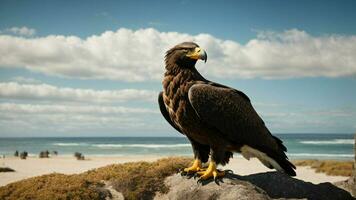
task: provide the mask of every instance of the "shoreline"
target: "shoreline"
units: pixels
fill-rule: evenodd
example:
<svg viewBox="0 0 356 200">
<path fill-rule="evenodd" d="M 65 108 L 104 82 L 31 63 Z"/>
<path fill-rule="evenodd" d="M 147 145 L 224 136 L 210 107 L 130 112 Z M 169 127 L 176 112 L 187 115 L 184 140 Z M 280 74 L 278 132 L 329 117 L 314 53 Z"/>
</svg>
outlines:
<svg viewBox="0 0 356 200">
<path fill-rule="evenodd" d="M 155 157 L 159 158 L 164 157 L 192 157 L 193 153 L 192 152 L 184 154 L 181 153 L 177 154 L 164 154 L 160 153 L 154 154 L 156 153 L 148 154 L 89 154 L 84 152 L 83 156 L 90 158 L 103 158 L 108 157 L 112 158 L 139 157 Z M 353 161 L 354 159 L 354 155 L 352 154 L 345 156 L 344 154 L 340 154 L 338 157 L 334 157 L 339 154 L 337 154 L 328 156 L 324 156 L 316 157 L 314 155 L 308 156 L 296 156 L 292 154 L 286 154 L 291 161 L 308 160 L 323 160 L 342 161 L 340 162 L 347 161 Z M 49 156 L 49 158 L 64 157 L 72 158 L 74 157 L 74 153 L 53 155 L 50 151 Z M 5 158 L 18 158 L 11 154 L 0 154 L 0 161 Z M 38 158 L 40 153 L 36 153 L 28 152 L 28 158 Z M 241 154 L 237 153 L 234 153 L 234 158 L 244 158 Z"/>
<path fill-rule="evenodd" d="M 9 167 L 15 170 L 15 172 L 0 173 L 0 187 L 8 184 L 28 178 L 53 173 L 72 174 L 76 174 L 113 164 L 118 164 L 127 162 L 146 161 L 151 162 L 168 156 L 146 155 L 120 156 L 96 156 L 86 155 L 86 160 L 76 160 L 73 156 L 62 155 L 58 156 L 54 156 L 49 158 L 28 157 L 25 161 L 17 157 L 8 157 L 0 159 L 0 167 Z M 221 166 L 218 168 L 225 169 L 230 169 L 235 173 L 243 176 L 258 173 L 270 171 L 275 171 L 269 169 L 264 166 L 256 159 L 252 159 L 249 161 L 240 157 L 236 157 L 231 159 L 229 164 L 223 167 Z M 334 182 L 346 180 L 348 176 L 332 176 L 321 173 L 316 173 L 316 171 L 309 166 L 297 166 L 297 175 L 295 178 L 316 184 L 324 182 Z"/>
</svg>

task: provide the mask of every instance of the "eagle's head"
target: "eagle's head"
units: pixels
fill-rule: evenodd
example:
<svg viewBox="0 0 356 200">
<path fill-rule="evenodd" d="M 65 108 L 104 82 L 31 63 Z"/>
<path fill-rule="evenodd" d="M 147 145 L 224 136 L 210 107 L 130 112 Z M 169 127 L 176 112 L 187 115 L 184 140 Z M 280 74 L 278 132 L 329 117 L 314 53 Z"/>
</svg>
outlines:
<svg viewBox="0 0 356 200">
<path fill-rule="evenodd" d="M 166 67 L 174 65 L 178 65 L 179 67 L 183 67 L 187 68 L 194 67 L 198 59 L 204 60 L 206 63 L 207 59 L 207 55 L 205 51 L 199 47 L 196 43 L 190 42 L 184 42 L 175 46 L 169 50 L 167 51 L 166 56 L 165 63 L 166 61 Z"/>
</svg>

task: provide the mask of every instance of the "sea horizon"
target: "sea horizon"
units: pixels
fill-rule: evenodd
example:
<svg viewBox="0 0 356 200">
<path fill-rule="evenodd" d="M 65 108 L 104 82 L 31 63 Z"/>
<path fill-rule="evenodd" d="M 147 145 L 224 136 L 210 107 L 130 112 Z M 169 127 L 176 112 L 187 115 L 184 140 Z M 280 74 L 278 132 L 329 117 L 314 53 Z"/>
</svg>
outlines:
<svg viewBox="0 0 356 200">
<path fill-rule="evenodd" d="M 191 146 L 187 138 L 183 136 L 167 136 L 169 137 L 156 136 L 145 137 L 139 136 L 124 137 L 116 136 L 93 136 L 89 137 L 84 136 L 80 137 L 9 137 L 0 139 L 0 155 L 12 156 L 16 150 L 20 152 L 27 151 L 30 156 L 37 156 L 39 152 L 47 150 L 51 152 L 56 150 L 59 155 L 67 156 L 71 156 L 76 152 L 80 152 L 88 156 L 132 156 L 139 155 L 176 156 L 193 156 Z M 274 134 L 282 140 L 288 149 L 287 155 L 292 159 L 326 159 L 349 160 L 354 159 L 354 134 L 348 133 L 329 134 L 318 133 L 310 134 L 300 133 L 296 134 L 288 133 L 282 134 Z M 236 152 L 235 156 L 240 156 Z"/>
<path fill-rule="evenodd" d="M 163 138 L 172 138 L 170 137 L 177 138 L 184 138 L 185 136 L 179 133 L 175 134 L 170 133 L 168 134 L 173 136 L 168 136 L 152 135 L 154 136 L 146 135 L 147 134 L 143 135 L 123 136 L 106 135 L 96 136 L 88 135 L 74 136 L 70 136 L 66 135 L 60 136 L 56 135 L 42 136 L 10 136 L 12 137 L 6 136 L 0 136 L 0 139 L 5 138 L 99 138 L 108 137 L 112 138 L 113 137 L 124 138 L 128 137 L 129 138 L 134 137 L 132 138 L 139 137 L 145 137 L 149 138 L 151 137 L 158 138 L 162 137 Z M 272 133 L 272 135 L 277 135 L 275 136 L 282 135 L 311 135 L 309 134 L 316 135 L 355 135 L 356 133 L 315 133 L 312 132 L 308 133 Z"/>
</svg>

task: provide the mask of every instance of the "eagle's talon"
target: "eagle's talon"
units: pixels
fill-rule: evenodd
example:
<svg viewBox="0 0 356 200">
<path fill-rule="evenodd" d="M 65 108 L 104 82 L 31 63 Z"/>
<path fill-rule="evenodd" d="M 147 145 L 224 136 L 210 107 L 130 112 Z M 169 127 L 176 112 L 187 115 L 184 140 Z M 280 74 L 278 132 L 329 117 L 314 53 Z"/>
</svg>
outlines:
<svg viewBox="0 0 356 200">
<path fill-rule="evenodd" d="M 198 179 L 197 181 L 197 185 L 198 184 L 204 185 L 204 180 L 200 179 Z"/>
<path fill-rule="evenodd" d="M 183 169 L 183 171 L 187 174 L 185 175 L 191 174 L 195 174 L 197 172 L 201 171 L 202 167 L 202 164 L 200 160 L 199 159 L 195 159 L 192 166 L 188 168 Z"/>
<path fill-rule="evenodd" d="M 200 176 L 199 180 L 206 180 L 210 178 L 213 178 L 214 180 L 220 177 L 223 177 L 225 174 L 225 172 L 217 169 L 216 166 L 215 162 L 211 161 L 208 168 L 204 171 L 200 171 L 196 173 Z"/>
<path fill-rule="evenodd" d="M 187 174 L 188 173 L 182 170 L 180 172 L 181 177 L 182 176 L 186 176 Z"/>
<path fill-rule="evenodd" d="M 214 177 L 214 182 L 218 185 L 220 185 L 219 181 L 221 180 L 219 179 Z"/>
</svg>

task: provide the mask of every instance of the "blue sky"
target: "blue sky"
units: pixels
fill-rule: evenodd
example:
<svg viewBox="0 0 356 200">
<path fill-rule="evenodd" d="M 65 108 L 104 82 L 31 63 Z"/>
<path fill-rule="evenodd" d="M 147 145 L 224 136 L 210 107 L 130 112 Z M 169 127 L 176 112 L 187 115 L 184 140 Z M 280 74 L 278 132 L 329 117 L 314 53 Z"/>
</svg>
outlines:
<svg viewBox="0 0 356 200">
<path fill-rule="evenodd" d="M 209 56 L 208 64 L 198 63 L 197 67 L 208 79 L 228 85 L 244 91 L 251 99 L 256 109 L 273 133 L 354 133 L 356 129 L 356 50 L 355 1 L 211 1 L 104 1 L 0 1 L 0 111 L 0 137 L 23 136 L 179 136 L 161 117 L 156 104 L 156 95 L 161 89 L 160 81 L 164 67 L 163 62 L 164 52 L 173 45 L 188 40 L 195 41 L 205 48 Z"/>
</svg>

